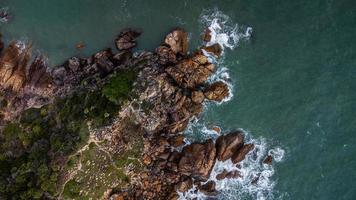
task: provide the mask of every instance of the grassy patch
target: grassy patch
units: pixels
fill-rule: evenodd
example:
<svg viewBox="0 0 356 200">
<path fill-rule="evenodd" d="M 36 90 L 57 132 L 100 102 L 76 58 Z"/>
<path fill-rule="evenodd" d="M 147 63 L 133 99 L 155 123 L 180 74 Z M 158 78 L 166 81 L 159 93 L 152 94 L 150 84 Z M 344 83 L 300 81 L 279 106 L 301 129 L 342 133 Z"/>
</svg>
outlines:
<svg viewBox="0 0 356 200">
<path fill-rule="evenodd" d="M 123 169 L 116 166 L 114 162 L 109 155 L 93 143 L 91 144 L 89 149 L 85 150 L 82 155 L 81 170 L 65 185 L 63 193 L 63 199 L 100 199 L 104 194 L 108 188 L 115 187 L 121 187 L 126 186 L 129 182 L 129 177 L 125 174 Z"/>
<path fill-rule="evenodd" d="M 122 103 L 124 101 L 129 98 L 130 94 L 131 90 L 132 92 L 133 83 L 136 78 L 137 74 L 137 72 L 133 70 L 127 70 L 129 71 L 120 72 L 111 77 L 108 83 L 104 86 L 103 91 L 104 96 L 108 98 L 109 100 L 118 104 Z"/>
</svg>

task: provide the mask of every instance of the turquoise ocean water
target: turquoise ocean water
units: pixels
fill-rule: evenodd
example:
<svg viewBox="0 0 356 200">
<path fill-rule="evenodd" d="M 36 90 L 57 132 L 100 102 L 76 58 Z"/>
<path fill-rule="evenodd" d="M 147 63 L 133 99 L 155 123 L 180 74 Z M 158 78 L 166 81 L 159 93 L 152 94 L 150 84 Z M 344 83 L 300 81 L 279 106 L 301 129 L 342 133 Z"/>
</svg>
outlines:
<svg viewBox="0 0 356 200">
<path fill-rule="evenodd" d="M 225 15 L 229 18 L 225 28 L 232 27 L 239 23 L 241 29 L 236 31 L 243 31 L 248 27 L 253 27 L 252 35 L 247 39 L 241 39 L 233 50 L 226 48 L 225 55 L 220 67 L 226 67 L 233 86 L 233 96 L 231 100 L 220 105 L 209 105 L 203 118 L 204 124 L 215 124 L 221 126 L 225 131 L 242 128 L 248 132 L 251 137 L 262 142 L 265 147 L 271 149 L 283 149 L 284 156 L 281 162 L 275 164 L 273 168 L 274 173 L 267 183 L 273 187 L 259 193 L 251 186 L 238 186 L 224 185 L 229 188 L 220 198 L 225 199 L 356 199 L 356 2 L 352 0 L 244 0 L 196 0 L 174 1 L 158 0 L 154 1 L 82 0 L 0 0 L 0 7 L 7 7 L 14 18 L 7 23 L 1 23 L 0 29 L 6 41 L 17 39 L 32 41 L 35 48 L 49 57 L 49 61 L 53 67 L 72 55 L 87 56 L 105 47 L 113 46 L 113 40 L 120 29 L 127 27 L 141 28 L 143 32 L 138 48 L 152 50 L 161 43 L 162 39 L 169 30 L 177 26 L 183 27 L 190 32 L 192 50 L 200 45 L 200 35 L 206 24 L 204 18 L 215 19 Z M 74 46 L 79 42 L 84 42 L 87 46 L 81 51 L 76 50 Z M 198 130 L 193 133 L 208 136 Z M 239 191 L 246 190 L 243 195 Z M 218 11 L 219 15 L 213 16 Z"/>
</svg>

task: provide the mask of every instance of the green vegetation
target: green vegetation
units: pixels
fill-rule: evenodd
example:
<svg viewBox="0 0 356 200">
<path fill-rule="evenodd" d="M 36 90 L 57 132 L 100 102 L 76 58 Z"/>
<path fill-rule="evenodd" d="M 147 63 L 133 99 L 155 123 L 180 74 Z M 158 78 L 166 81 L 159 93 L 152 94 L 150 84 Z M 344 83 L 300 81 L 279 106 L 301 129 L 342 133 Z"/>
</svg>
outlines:
<svg viewBox="0 0 356 200">
<path fill-rule="evenodd" d="M 88 122 L 90 121 L 93 127 L 99 127 L 110 122 L 110 116 L 114 116 L 120 108 L 121 103 L 128 99 L 136 74 L 133 70 L 113 76 L 103 88 L 95 91 L 78 91 L 63 99 L 57 99 L 53 104 L 45 106 L 41 108 L 33 108 L 25 111 L 17 122 L 7 124 L 0 135 L 0 199 L 39 199 L 58 195 L 59 182 L 59 175 L 64 168 L 75 166 L 77 158 L 73 157 L 68 163 L 68 167 L 64 166 L 67 162 L 67 157 L 85 145 L 89 137 Z M 66 184 L 65 194 L 70 198 L 79 195 L 79 189 L 73 179 Z M 111 170 L 116 171 L 111 167 L 105 170 L 101 173 L 105 174 Z M 122 176 L 121 170 L 116 176 Z M 87 158 L 93 160 L 96 156 Z M 0 103 L 2 106 L 7 104 Z"/>
<path fill-rule="evenodd" d="M 132 89 L 132 85 L 138 73 L 134 70 L 127 70 L 126 72 L 120 73 L 115 74 L 110 80 L 109 83 L 104 86 L 103 90 L 103 94 L 111 101 L 116 103 L 120 103 L 127 99 L 129 96 Z"/>
</svg>

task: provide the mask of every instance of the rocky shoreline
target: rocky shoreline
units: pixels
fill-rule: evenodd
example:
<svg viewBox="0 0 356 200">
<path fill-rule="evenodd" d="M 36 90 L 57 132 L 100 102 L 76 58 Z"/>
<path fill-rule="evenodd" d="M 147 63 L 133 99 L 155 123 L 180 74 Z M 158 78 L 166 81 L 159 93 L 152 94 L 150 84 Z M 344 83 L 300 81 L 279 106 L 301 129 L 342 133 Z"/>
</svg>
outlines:
<svg viewBox="0 0 356 200">
<path fill-rule="evenodd" d="M 180 28 L 176 28 L 165 37 L 164 41 L 154 52 L 144 51 L 133 53 L 132 49 L 137 45 L 136 38 L 142 33 L 132 29 L 123 30 L 115 41 L 118 52 L 107 49 L 99 52 L 88 58 L 71 58 L 62 65 L 55 68 L 48 68 L 44 57 L 38 55 L 31 61 L 31 45 L 18 42 L 12 42 L 2 51 L 0 59 L 0 91 L 2 95 L 0 114 L 0 126 L 3 127 L 11 121 L 16 121 L 23 112 L 31 108 L 39 108 L 52 103 L 58 98 L 63 98 L 78 90 L 94 90 L 106 84 L 112 75 L 127 70 L 134 70 L 138 74 L 132 89 L 132 98 L 125 102 L 111 124 L 100 131 L 92 130 L 97 141 L 105 138 L 110 143 L 107 151 L 117 155 L 128 149 L 132 148 L 128 138 L 133 131 L 143 142 L 142 151 L 139 159 L 143 166 L 139 172 L 126 173 L 130 180 L 128 186 L 117 188 L 108 188 L 104 198 L 108 198 L 112 200 L 135 199 L 179 199 L 179 193 L 183 194 L 192 188 L 208 196 L 215 196 L 220 192 L 215 189 L 215 182 L 208 179 L 216 161 L 225 161 L 229 159 L 238 166 L 240 162 L 244 160 L 246 155 L 254 149 L 254 144 L 244 142 L 244 132 L 238 131 L 223 134 L 214 141 L 210 139 L 204 142 L 187 144 L 183 133 L 193 118 L 199 117 L 203 110 L 204 101 L 211 101 L 220 102 L 229 96 L 229 89 L 225 82 L 220 81 L 209 83 L 209 79 L 214 73 L 216 68 L 209 57 L 220 58 L 223 48 L 218 44 L 204 46 L 192 53 L 188 53 L 188 33 Z M 236 178 L 242 177 L 238 170 L 225 171 L 217 175 L 215 179 Z M 206 43 L 210 41 L 210 32 L 206 31 L 203 38 Z M 267 157 L 265 163 L 272 164 L 272 157 Z M 52 198 L 62 199 L 60 195 Z"/>
</svg>

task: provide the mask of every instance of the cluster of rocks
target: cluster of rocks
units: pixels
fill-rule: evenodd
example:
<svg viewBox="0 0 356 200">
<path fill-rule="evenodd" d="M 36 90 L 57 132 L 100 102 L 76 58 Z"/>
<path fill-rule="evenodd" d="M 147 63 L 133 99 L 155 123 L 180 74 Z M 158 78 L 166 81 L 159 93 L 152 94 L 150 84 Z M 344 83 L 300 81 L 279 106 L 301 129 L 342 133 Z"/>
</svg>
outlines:
<svg viewBox="0 0 356 200">
<path fill-rule="evenodd" d="M 215 71 L 215 66 L 204 53 L 206 46 L 191 54 L 188 54 L 188 35 L 184 30 L 177 28 L 167 35 L 162 45 L 158 47 L 150 59 L 158 61 L 146 64 L 139 74 L 138 83 L 136 89 L 139 96 L 138 101 L 142 104 L 149 104 L 153 107 L 147 112 L 140 108 L 134 112 L 136 119 L 146 132 L 144 143 L 144 151 L 142 161 L 147 170 L 141 172 L 128 188 L 112 195 L 111 199 L 115 200 L 128 199 L 178 199 L 178 192 L 186 192 L 193 187 L 207 195 L 217 195 L 214 181 L 208 181 L 216 160 L 223 161 L 230 159 L 236 164 L 242 161 L 249 152 L 254 148 L 254 144 L 244 144 L 243 133 L 235 132 L 221 136 L 215 142 L 211 139 L 200 143 L 194 143 L 186 145 L 182 133 L 194 117 L 198 117 L 203 109 L 204 100 L 221 101 L 229 96 L 228 86 L 222 81 L 207 83 L 208 79 Z M 237 171 L 227 171 L 215 177 L 219 180 L 226 178 L 239 178 L 241 174 Z M 221 47 L 213 49 L 209 47 L 211 53 L 218 57 L 221 53 Z"/>
</svg>

